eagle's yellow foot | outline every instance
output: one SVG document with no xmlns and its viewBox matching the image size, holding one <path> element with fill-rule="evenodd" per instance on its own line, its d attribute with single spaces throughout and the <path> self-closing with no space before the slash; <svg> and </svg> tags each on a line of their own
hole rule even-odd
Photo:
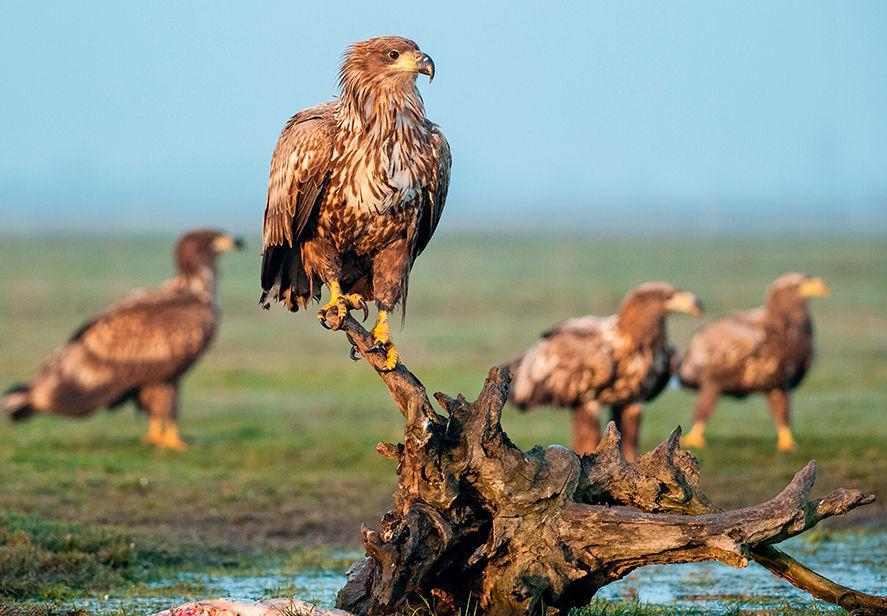
<svg viewBox="0 0 887 616">
<path fill-rule="evenodd" d="M 365 321 L 369 313 L 368 307 L 362 296 L 356 293 L 348 294 L 342 294 L 340 286 L 336 281 L 329 284 L 331 291 L 331 296 L 329 302 L 321 307 L 317 317 L 323 327 L 330 329 L 339 329 L 341 322 L 350 310 L 359 309 L 363 310 L 363 320 Z M 326 318 L 328 311 L 335 309 L 338 319 L 338 325 L 332 328 Z"/>
<path fill-rule="evenodd" d="M 151 427 L 148 431 L 148 436 L 145 437 L 145 441 L 164 449 L 171 449 L 175 451 L 186 451 L 189 445 L 179 435 L 179 429 L 173 421 L 169 421 L 168 423 L 164 422 L 164 426 L 161 430 L 159 434 L 153 433 L 153 422 Z"/>
<path fill-rule="evenodd" d="M 779 428 L 778 434 L 777 451 L 782 452 L 791 452 L 795 450 L 797 445 L 789 428 L 787 427 Z"/>
<path fill-rule="evenodd" d="M 387 371 L 394 370 L 399 362 L 399 355 L 395 346 L 392 342 L 390 336 L 390 330 L 387 311 L 380 310 L 378 316 L 377 321 L 371 332 L 374 340 L 374 344 L 368 351 L 384 353 L 386 357 L 384 368 Z"/>
<path fill-rule="evenodd" d="M 697 424 L 694 424 L 688 434 L 680 439 L 680 446 L 684 448 L 695 448 L 700 449 L 705 447 L 706 442 L 703 435 L 704 427 Z"/>
<path fill-rule="evenodd" d="M 146 444 L 157 445 L 161 444 L 163 437 L 163 423 L 161 419 L 153 417 L 149 417 L 149 431 L 141 441 Z"/>
<path fill-rule="evenodd" d="M 175 423 L 170 423 L 166 429 L 157 445 L 162 448 L 178 451 L 185 451 L 188 449 L 188 445 L 179 435 L 177 427 Z"/>
</svg>

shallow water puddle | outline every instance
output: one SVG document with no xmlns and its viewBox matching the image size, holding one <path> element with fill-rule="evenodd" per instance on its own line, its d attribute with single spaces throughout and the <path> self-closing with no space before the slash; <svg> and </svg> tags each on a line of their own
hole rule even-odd
<svg viewBox="0 0 887 616">
<path fill-rule="evenodd" d="M 717 563 L 698 563 L 683 565 L 651 566 L 637 570 L 624 579 L 601 589 L 596 598 L 608 600 L 636 600 L 642 603 L 701 609 L 713 614 L 733 608 L 763 611 L 786 604 L 809 605 L 812 598 L 754 563 L 743 569 L 736 569 Z M 202 597 L 177 596 L 118 599 L 90 599 L 74 603 L 100 614 L 123 610 L 130 613 L 147 613 L 199 598 L 230 597 L 254 599 L 291 596 L 325 605 L 333 605 L 336 594 L 344 581 L 343 571 L 333 570 L 308 570 L 296 572 L 267 572 L 260 575 L 214 575 L 187 573 L 155 585 L 160 588 L 179 582 L 202 582 L 209 591 Z M 869 593 L 887 594 L 887 533 L 864 533 L 842 532 L 794 538 L 780 545 L 785 551 L 832 580 Z"/>
<path fill-rule="evenodd" d="M 714 612 L 734 607 L 750 609 L 764 609 L 778 607 L 787 603 L 802 605 L 810 603 L 813 598 L 754 563 L 743 569 L 735 569 L 719 563 L 705 563 L 651 566 L 637 570 L 619 582 L 603 588 L 596 597 L 603 599 L 635 599 L 642 603 L 672 605 L 683 608 L 702 608 Z M 798 537 L 782 543 L 780 547 L 803 563 L 836 582 L 870 593 L 887 594 L 887 533 L 852 533 L 848 532 L 809 538 Z"/>
</svg>

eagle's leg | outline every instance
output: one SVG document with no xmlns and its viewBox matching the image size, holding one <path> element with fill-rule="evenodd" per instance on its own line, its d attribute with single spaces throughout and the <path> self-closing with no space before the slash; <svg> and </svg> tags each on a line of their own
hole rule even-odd
<svg viewBox="0 0 887 616">
<path fill-rule="evenodd" d="M 788 452 L 792 451 L 797 447 L 790 426 L 790 401 L 788 392 L 781 389 L 776 389 L 769 392 L 767 397 L 770 410 L 777 427 L 778 438 L 777 445 L 777 450 L 781 452 Z"/>
<path fill-rule="evenodd" d="M 387 310 L 379 309 L 377 319 L 371 333 L 375 341 L 375 343 L 371 350 L 385 353 L 386 357 L 385 366 L 387 370 L 393 370 L 399 362 L 399 355 L 395 346 L 392 342 L 390 335 L 389 314 Z"/>
<path fill-rule="evenodd" d="M 704 436 L 705 426 L 713 413 L 721 393 L 720 389 L 718 385 L 709 381 L 703 380 L 700 384 L 698 393 L 693 412 L 693 424 L 691 429 L 686 435 L 680 439 L 680 446 L 687 448 L 703 448 L 706 442 Z"/>
<path fill-rule="evenodd" d="M 142 441 L 147 444 L 159 445 L 162 439 L 164 428 L 164 422 L 161 418 L 153 416 L 149 416 L 149 427 L 148 432 Z"/>
<path fill-rule="evenodd" d="M 643 410 L 643 405 L 640 403 L 630 403 L 632 404 L 613 406 L 612 411 L 612 418 L 615 423 L 617 428 L 622 435 L 621 449 L 624 459 L 630 462 L 635 460 L 639 445 L 639 433 Z"/>
<path fill-rule="evenodd" d="M 582 455 L 593 453 L 597 447 L 600 441 L 599 403 L 593 399 L 584 403 L 571 411 L 571 423 L 573 435 L 573 448 L 576 453 Z"/>
<path fill-rule="evenodd" d="M 177 409 L 177 386 L 172 383 L 160 383 L 142 387 L 138 397 L 140 406 L 148 412 L 150 417 L 149 432 L 144 441 L 163 448 L 183 451 L 188 448 L 187 444 L 179 435 L 176 423 Z"/>
<path fill-rule="evenodd" d="M 349 311 L 355 309 L 362 309 L 364 314 L 364 321 L 368 315 L 368 307 L 362 296 L 356 293 L 347 294 L 342 292 L 340 284 L 337 280 L 332 280 L 328 283 L 331 293 L 330 301 L 322 307 L 316 316 L 323 326 L 329 329 L 330 327 L 327 321 L 326 316 L 328 311 L 335 309 L 338 317 L 337 321 L 339 324 Z"/>
<path fill-rule="evenodd" d="M 375 342 L 371 350 L 385 354 L 385 368 L 390 371 L 395 369 L 400 360 L 398 352 L 391 340 L 389 321 L 389 313 L 406 297 L 407 281 L 412 261 L 409 242 L 403 237 L 380 250 L 372 259 L 372 292 L 378 311 L 376 323 L 371 332 Z"/>
</svg>

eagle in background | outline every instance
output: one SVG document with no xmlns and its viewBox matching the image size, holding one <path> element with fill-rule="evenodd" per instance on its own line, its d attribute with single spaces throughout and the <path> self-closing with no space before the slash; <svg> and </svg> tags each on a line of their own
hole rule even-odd
<svg viewBox="0 0 887 616">
<path fill-rule="evenodd" d="M 808 298 L 830 296 L 830 289 L 822 278 L 788 272 L 774 281 L 768 288 L 765 305 L 754 310 L 732 314 L 707 325 L 693 335 L 679 370 L 680 381 L 686 387 L 698 390 L 691 431 L 682 439 L 682 445 L 689 447 L 703 447 L 705 426 L 722 394 L 743 398 L 754 392 L 764 392 L 778 432 L 777 450 L 790 452 L 796 445 L 790 427 L 790 391 L 798 386 L 811 366 L 814 357 L 812 320 L 808 310 Z"/>
<path fill-rule="evenodd" d="M 216 262 L 220 254 L 243 246 L 241 240 L 215 230 L 195 230 L 183 236 L 175 247 L 178 275 L 157 288 L 138 290 L 106 309 L 75 332 L 65 345 L 55 350 L 46 360 L 36 376 L 28 383 L 13 387 L 0 401 L 0 406 L 12 420 L 22 420 L 36 413 L 83 417 L 103 407 L 114 408 L 131 399 L 150 416 L 150 428 L 144 441 L 165 448 L 183 450 L 188 447 L 179 435 L 176 423 L 179 380 L 209 346 L 219 321 Z"/>
<path fill-rule="evenodd" d="M 440 220 L 448 189 L 452 161 L 448 144 L 439 128 L 425 117 L 423 101 L 415 83 L 419 72 L 434 78 L 434 63 L 413 41 L 399 37 L 379 37 L 350 45 L 338 72 L 341 94 L 337 99 L 300 112 L 286 122 L 273 154 L 263 226 L 262 305 L 267 308 L 272 300 L 283 302 L 292 312 L 306 307 L 311 300 L 319 300 L 323 284 L 329 286 L 331 297 L 317 315 L 323 325 L 327 311 L 335 309 L 341 318 L 350 309 L 362 308 L 366 314 L 366 300 L 375 300 L 379 313 L 372 333 L 376 342 L 375 349 L 386 354 L 386 367 L 393 370 L 400 358 L 390 336 L 389 313 L 400 303 L 406 304 L 409 274 L 414 261 L 427 245 Z"/>
<path fill-rule="evenodd" d="M 575 451 L 581 454 L 593 452 L 600 441 L 599 409 L 601 405 L 610 405 L 613 419 L 622 434 L 622 451 L 626 459 L 634 459 L 638 446 L 640 421 L 644 403 L 655 398 L 667 384 L 673 372 L 675 351 L 666 333 L 666 317 L 671 311 L 700 315 L 702 306 L 694 294 L 676 289 L 670 283 L 645 283 L 626 295 L 616 315 L 605 317 L 588 316 L 566 320 L 543 334 L 542 339 L 511 365 L 513 377 L 509 400 L 519 408 L 526 409 L 546 405 L 570 409 Z"/>
</svg>

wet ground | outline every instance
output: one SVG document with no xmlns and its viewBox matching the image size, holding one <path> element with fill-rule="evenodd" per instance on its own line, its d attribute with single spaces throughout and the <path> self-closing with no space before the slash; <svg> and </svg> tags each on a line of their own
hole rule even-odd
<svg viewBox="0 0 887 616">
<path fill-rule="evenodd" d="M 686 565 L 652 566 L 637 570 L 621 581 L 604 588 L 597 594 L 600 599 L 634 599 L 643 603 L 702 609 L 712 613 L 732 607 L 764 609 L 778 607 L 785 604 L 806 605 L 814 600 L 808 595 L 754 563 L 743 569 L 735 569 L 719 563 L 698 563 Z M 845 532 L 817 539 L 816 534 L 810 539 L 800 537 L 782 543 L 780 547 L 800 561 L 831 580 L 865 592 L 882 595 L 887 593 L 887 533 L 855 533 Z"/>
<path fill-rule="evenodd" d="M 714 614 L 733 608 L 762 612 L 788 604 L 803 606 L 812 603 L 811 597 L 753 563 L 743 569 L 736 569 L 717 563 L 699 563 L 686 565 L 651 566 L 636 571 L 624 579 L 601 590 L 597 598 L 608 600 L 635 600 L 644 604 L 668 605 L 677 608 L 693 608 Z M 887 594 L 887 533 L 857 532 L 839 532 L 799 537 L 783 543 L 781 547 L 796 558 L 832 580 L 869 593 Z M 175 580 L 163 581 L 158 587 L 168 586 L 172 582 L 201 582 L 210 590 L 204 598 L 233 597 L 254 599 L 291 596 L 325 605 L 333 605 L 336 594 L 343 582 L 343 572 L 339 570 L 314 569 L 301 571 L 268 571 L 258 575 L 227 575 L 210 577 L 198 574 L 184 574 Z M 163 596 L 125 599 L 98 597 L 74 603 L 97 613 L 117 612 L 122 609 L 129 613 L 147 613 L 193 599 L 186 596 Z"/>
</svg>

